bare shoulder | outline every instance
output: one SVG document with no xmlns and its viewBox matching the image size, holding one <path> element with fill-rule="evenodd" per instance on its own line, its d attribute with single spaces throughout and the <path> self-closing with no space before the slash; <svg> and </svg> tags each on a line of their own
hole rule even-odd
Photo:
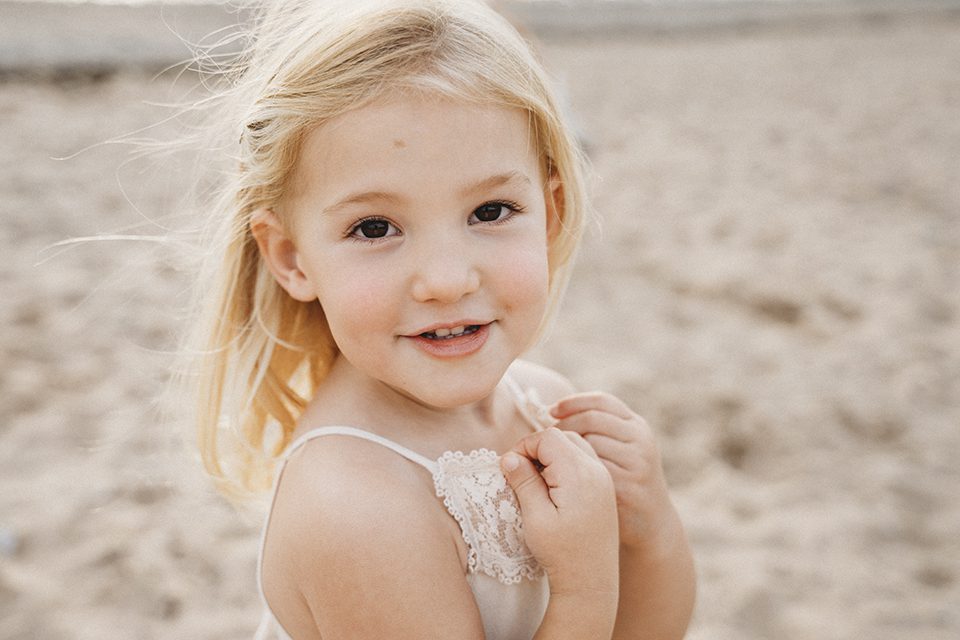
<svg viewBox="0 0 960 640">
<path fill-rule="evenodd" d="M 455 624 L 464 630 L 464 638 L 482 637 L 482 624 L 465 577 L 453 529 L 434 492 L 429 472 L 380 444 L 346 436 L 327 436 L 308 441 L 291 455 L 281 477 L 265 543 L 262 579 L 268 603 L 282 625 L 295 637 L 316 638 L 323 636 L 360 638 L 389 637 L 440 637 L 442 625 Z"/>
<path fill-rule="evenodd" d="M 424 484 L 419 467 L 382 445 L 355 437 L 340 435 L 330 435 L 309 440 L 290 455 L 280 481 L 271 526 L 281 530 L 296 530 L 304 526 L 314 533 L 334 533 L 344 526 L 362 525 L 373 514 L 389 515 L 392 510 L 398 515 L 426 510 L 430 503 L 417 491 Z"/>
<path fill-rule="evenodd" d="M 510 372 L 523 389 L 535 389 L 542 402 L 548 405 L 576 392 L 575 388 L 567 378 L 554 370 L 539 364 L 524 360 L 517 360 L 510 366 Z"/>
</svg>

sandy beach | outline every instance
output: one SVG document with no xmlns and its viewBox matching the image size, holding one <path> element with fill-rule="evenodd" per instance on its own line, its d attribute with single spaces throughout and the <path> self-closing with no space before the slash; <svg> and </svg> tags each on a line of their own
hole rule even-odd
<svg viewBox="0 0 960 640">
<path fill-rule="evenodd" d="M 567 95 L 594 164 L 599 220 L 588 235 L 569 293 L 551 336 L 530 357 L 558 369 L 582 388 L 615 392 L 647 418 L 659 436 L 669 480 L 694 546 L 699 571 L 699 600 L 689 639 L 935 640 L 960 637 L 960 147 L 960 17 L 945 14 L 868 20 L 545 39 L 541 53 Z M 0 77 L 0 359 L 0 638 L 11 640 L 158 638 L 221 640 L 250 637 L 260 614 L 254 568 L 259 522 L 255 513 L 240 516 L 211 490 L 183 439 L 184 402 L 162 398 L 183 316 L 193 263 L 175 239 L 194 222 L 179 209 L 179 196 L 191 173 L 185 158 L 135 160 L 128 145 L 100 144 L 160 121 L 193 80 L 142 69 L 89 75 L 15 74 Z M 66 246 L 54 243 L 87 235 L 121 237 Z M 169 137 L 172 127 L 161 126 L 133 137 Z M 170 236 L 174 241 L 124 240 L 126 235 Z"/>
</svg>

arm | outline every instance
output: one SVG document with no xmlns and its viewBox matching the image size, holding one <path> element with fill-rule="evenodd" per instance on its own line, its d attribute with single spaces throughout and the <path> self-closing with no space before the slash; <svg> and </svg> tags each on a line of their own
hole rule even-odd
<svg viewBox="0 0 960 640">
<path fill-rule="evenodd" d="M 443 508 L 423 486 L 429 482 L 420 470 L 377 445 L 363 441 L 332 437 L 311 441 L 293 455 L 284 472 L 265 548 L 264 585 L 268 602 L 282 624 L 295 638 L 354 639 L 395 638 L 399 639 L 446 638 L 481 640 L 484 636 L 482 623 L 457 550 L 453 529 Z"/>
<path fill-rule="evenodd" d="M 660 543 L 647 548 L 634 548 L 622 545 L 620 551 L 620 599 L 613 640 L 660 639 L 683 639 L 692 614 L 695 599 L 696 583 L 693 559 L 682 525 L 677 517 Z"/>
<path fill-rule="evenodd" d="M 691 617 L 695 596 L 695 577 L 692 556 L 679 518 L 669 498 L 658 449 L 652 431 L 646 423 L 615 397 L 600 393 L 586 393 L 568 397 L 553 406 L 552 415 L 559 420 L 558 428 L 578 433 L 593 447 L 613 479 L 617 495 L 620 543 L 620 599 L 614 635 L 615 640 L 644 639 L 669 640 L 683 638 Z"/>
<path fill-rule="evenodd" d="M 587 594 L 563 594 L 551 593 L 550 600 L 542 622 L 532 640 L 582 640 L 586 638 L 610 638 L 612 622 L 616 614 L 616 600 L 602 595 L 598 597 Z"/>
</svg>

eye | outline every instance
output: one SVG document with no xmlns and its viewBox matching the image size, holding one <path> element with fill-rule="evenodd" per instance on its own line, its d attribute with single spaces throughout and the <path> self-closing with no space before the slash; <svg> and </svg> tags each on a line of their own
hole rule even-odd
<svg viewBox="0 0 960 640">
<path fill-rule="evenodd" d="M 376 239 L 398 235 L 399 231 L 393 224 L 386 220 L 381 218 L 368 218 L 361 221 L 351 228 L 348 236 L 362 240 L 369 240 Z"/>
<path fill-rule="evenodd" d="M 470 217 L 470 224 L 483 223 L 493 223 L 506 221 L 515 213 L 524 211 L 521 206 L 513 202 L 501 201 L 486 203 L 474 210 Z"/>
</svg>

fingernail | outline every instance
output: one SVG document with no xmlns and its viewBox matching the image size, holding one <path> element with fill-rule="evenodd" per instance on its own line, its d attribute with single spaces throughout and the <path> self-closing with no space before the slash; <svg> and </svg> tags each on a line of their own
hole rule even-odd
<svg viewBox="0 0 960 640">
<path fill-rule="evenodd" d="M 519 456 L 513 453 L 505 453 L 502 459 L 502 468 L 506 471 L 512 471 L 516 469 L 520 464 L 520 460 Z"/>
</svg>

